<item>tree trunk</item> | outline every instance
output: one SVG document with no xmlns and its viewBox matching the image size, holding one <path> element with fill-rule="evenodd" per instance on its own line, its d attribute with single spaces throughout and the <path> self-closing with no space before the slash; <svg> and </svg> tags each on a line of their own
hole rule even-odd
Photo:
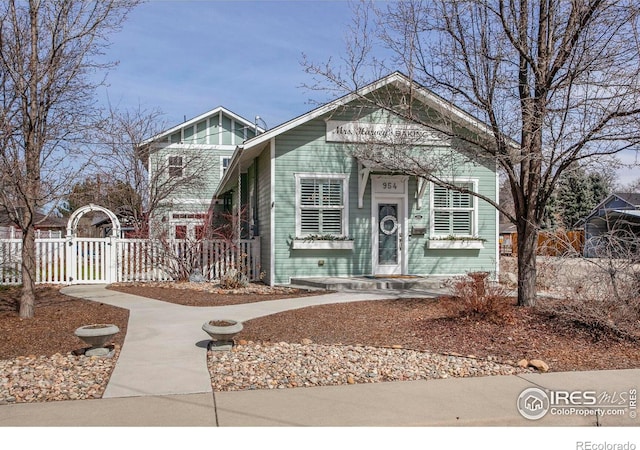
<svg viewBox="0 0 640 450">
<path fill-rule="evenodd" d="M 22 246 L 21 256 L 22 254 L 22 279 L 23 287 L 20 302 L 20 309 L 19 314 L 20 318 L 33 318 L 35 313 L 35 231 L 33 226 L 29 226 L 23 233 Z"/>
<path fill-rule="evenodd" d="M 535 306 L 536 302 L 536 277 L 537 273 L 536 264 L 536 255 L 538 234 L 537 229 L 526 222 L 523 226 L 518 225 L 517 229 L 518 233 L 517 243 L 518 261 L 518 306 Z"/>
<path fill-rule="evenodd" d="M 23 120 L 23 131 L 25 138 L 24 160 L 26 169 L 24 184 L 24 208 L 22 220 L 22 262 L 21 267 L 23 288 L 20 303 L 20 318 L 33 318 L 35 313 L 35 234 L 34 215 L 37 208 L 37 200 L 40 193 L 40 182 L 41 170 L 40 163 L 41 147 L 36 135 L 40 113 L 39 109 L 38 72 L 38 17 L 39 3 L 31 0 L 29 1 L 30 35 L 31 42 L 29 57 L 29 92 L 28 105 L 25 105 L 25 116 Z"/>
</svg>

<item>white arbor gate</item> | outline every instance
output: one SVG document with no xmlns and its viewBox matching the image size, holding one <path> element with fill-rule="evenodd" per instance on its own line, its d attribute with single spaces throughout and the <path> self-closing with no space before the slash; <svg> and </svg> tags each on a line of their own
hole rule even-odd
<svg viewBox="0 0 640 450">
<path fill-rule="evenodd" d="M 117 257 L 116 242 L 120 235 L 121 225 L 116 215 L 108 209 L 94 204 L 90 204 L 76 210 L 68 220 L 66 237 L 67 243 L 67 249 L 66 258 L 68 271 L 67 281 L 74 284 L 89 283 L 111 283 L 117 281 Z M 112 223 L 111 236 L 106 238 L 77 238 L 77 229 L 80 218 L 85 214 L 93 211 L 100 211 L 107 215 Z"/>
</svg>

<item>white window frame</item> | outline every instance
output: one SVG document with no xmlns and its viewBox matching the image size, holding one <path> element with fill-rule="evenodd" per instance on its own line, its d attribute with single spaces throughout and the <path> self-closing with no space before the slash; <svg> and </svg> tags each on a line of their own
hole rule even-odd
<svg viewBox="0 0 640 450">
<path fill-rule="evenodd" d="M 173 239 L 177 240 L 176 231 L 177 226 L 186 226 L 186 239 L 191 240 L 196 239 L 195 230 L 197 226 L 205 226 L 207 213 L 206 211 L 199 212 L 187 211 L 171 211 L 170 217 L 171 235 Z M 202 217 L 193 217 L 195 216 L 204 216 Z"/>
<path fill-rule="evenodd" d="M 472 222 L 471 227 L 471 234 L 453 234 L 454 237 L 467 238 L 474 238 L 478 237 L 478 197 L 471 195 L 473 204 L 473 208 L 456 208 L 451 206 L 446 208 L 436 208 L 434 205 L 434 190 L 435 184 L 431 181 L 429 190 L 430 196 L 429 200 L 430 208 L 430 237 L 445 237 L 452 236 L 451 233 L 440 233 L 435 231 L 435 212 L 443 210 L 446 211 L 472 211 L 471 218 Z M 445 182 L 456 185 L 457 184 L 467 184 L 471 183 L 473 192 L 478 192 L 478 178 L 456 178 L 451 180 L 443 179 Z"/>
<path fill-rule="evenodd" d="M 230 156 L 220 156 L 220 180 L 222 180 L 226 171 L 227 170 L 228 170 L 232 157 Z M 224 161 L 225 159 L 228 160 L 228 164 L 226 168 L 224 166 Z"/>
<path fill-rule="evenodd" d="M 348 226 L 349 222 L 349 192 L 348 188 L 349 178 L 349 174 L 339 173 L 320 173 L 315 172 L 311 173 L 295 173 L 295 225 L 296 237 L 303 238 L 310 234 L 303 234 L 301 230 L 301 211 L 302 207 L 301 202 L 301 180 L 306 179 L 321 179 L 342 180 L 342 210 L 341 225 L 342 233 L 333 236 L 343 238 L 349 238 L 349 232 Z"/>
<path fill-rule="evenodd" d="M 173 155 L 167 155 L 167 176 L 170 178 L 177 177 L 175 178 L 180 178 L 184 176 L 184 169 L 185 171 L 184 162 L 184 156 L 182 155 L 175 155 L 171 154 Z M 180 169 L 180 175 L 172 176 L 171 174 L 171 170 L 172 168 L 176 168 L 179 167 Z M 181 162 L 180 166 L 175 165 L 171 165 L 171 159 L 173 158 L 180 158 L 180 162 Z"/>
</svg>

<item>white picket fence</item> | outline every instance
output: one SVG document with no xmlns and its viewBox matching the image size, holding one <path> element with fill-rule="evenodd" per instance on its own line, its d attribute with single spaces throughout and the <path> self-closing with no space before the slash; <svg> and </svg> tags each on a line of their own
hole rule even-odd
<svg viewBox="0 0 640 450">
<path fill-rule="evenodd" d="M 260 280 L 259 253 L 260 245 L 259 238 L 248 240 L 241 240 L 238 248 L 236 243 L 218 240 L 191 242 L 186 240 L 178 240 L 168 243 L 144 239 L 88 238 L 60 238 L 56 239 L 36 239 L 36 283 L 67 284 L 126 282 L 141 281 L 172 281 L 178 279 L 196 268 L 200 270 L 206 280 L 217 280 L 231 269 L 238 270 L 251 281 Z M 20 239 L 0 239 L 0 284 L 21 284 L 21 248 L 22 244 Z"/>
</svg>

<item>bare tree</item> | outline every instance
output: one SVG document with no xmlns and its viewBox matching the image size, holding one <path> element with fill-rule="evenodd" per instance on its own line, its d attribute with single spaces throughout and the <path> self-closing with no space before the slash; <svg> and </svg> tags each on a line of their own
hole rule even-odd
<svg viewBox="0 0 640 450">
<path fill-rule="evenodd" d="M 22 259 L 22 275 L 23 289 L 20 305 L 20 316 L 26 318 L 33 317 L 35 310 L 35 213 L 46 204 L 55 199 L 69 179 L 68 172 L 77 169 L 71 162 L 83 152 L 83 144 L 91 141 L 86 138 L 98 120 L 92 94 L 101 82 L 95 80 L 93 73 L 107 69 L 113 65 L 100 61 L 101 51 L 107 45 L 106 36 L 120 27 L 128 12 L 137 4 L 137 0 L 110 0 L 90 2 L 80 0 L 28 1 L 7 0 L 0 5 L 0 83 L 2 107 L 0 114 L 0 149 L 2 180 L 0 204 L 23 232 Z"/>
<path fill-rule="evenodd" d="M 363 101 L 455 139 L 468 149 L 469 155 L 493 160 L 505 174 L 514 202 L 512 212 L 487 198 L 470 192 L 496 207 L 518 228 L 518 304 L 532 306 L 536 300 L 536 245 L 546 206 L 562 173 L 576 163 L 600 162 L 624 150 L 636 148 L 640 135 L 640 58 L 638 42 L 638 5 L 632 1 L 579 0 L 571 2 L 544 0 L 486 0 L 432 1 L 408 0 L 383 4 L 361 3 L 357 7 L 347 54 L 342 65 L 305 63 L 307 71 L 314 76 L 314 88 L 337 88 L 356 93 L 367 77 L 399 69 L 417 84 L 404 91 L 387 96 L 363 97 Z M 460 189 L 443 178 L 455 164 L 445 166 L 414 151 L 414 147 L 404 145 L 385 152 L 372 146 L 363 157 L 374 160 L 380 166 L 418 176 L 451 189 Z M 462 132 L 444 117 L 425 113 L 416 100 L 421 87 L 426 87 L 474 115 L 487 125 L 485 135 Z M 386 58 L 376 58 L 372 51 L 381 47 Z"/>
<path fill-rule="evenodd" d="M 170 145 L 167 138 L 155 140 L 155 138 L 165 127 L 161 121 L 162 113 L 156 109 L 146 109 L 139 107 L 135 109 L 121 110 L 110 106 L 109 113 L 99 134 L 98 152 L 93 169 L 97 174 L 131 187 L 129 202 L 124 197 L 122 207 L 128 212 L 139 236 L 149 235 L 149 222 L 152 217 L 161 213 L 164 207 L 171 208 L 171 201 L 182 198 L 199 196 L 213 170 L 219 170 L 211 157 L 207 157 L 206 151 L 201 148 L 193 148 L 188 144 L 180 144 L 179 156 L 180 160 L 179 166 L 173 165 L 169 158 L 163 156 L 164 148 Z"/>
</svg>

